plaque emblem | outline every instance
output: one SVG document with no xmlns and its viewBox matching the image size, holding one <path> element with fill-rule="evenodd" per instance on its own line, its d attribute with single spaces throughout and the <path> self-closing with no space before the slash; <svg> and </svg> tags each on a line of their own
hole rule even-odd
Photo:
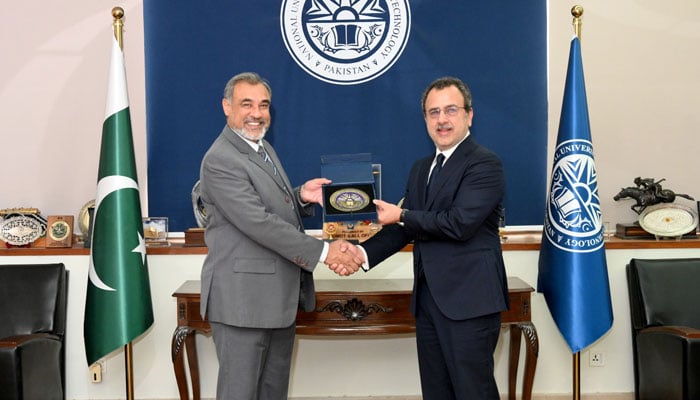
<svg viewBox="0 0 700 400">
<path fill-rule="evenodd" d="M 62 220 L 58 220 L 49 226 L 49 234 L 52 240 L 61 241 L 69 236 L 71 232 L 71 227 L 66 222 Z"/>
<path fill-rule="evenodd" d="M 48 247 L 72 247 L 73 227 L 74 219 L 72 215 L 65 215 L 63 216 L 49 216 L 47 226 L 45 246 Z"/>
<path fill-rule="evenodd" d="M 361 210 L 369 204 L 370 200 L 370 196 L 362 190 L 355 188 L 346 187 L 332 193 L 330 197 L 330 205 L 335 209 L 342 212 L 356 212 Z"/>
</svg>

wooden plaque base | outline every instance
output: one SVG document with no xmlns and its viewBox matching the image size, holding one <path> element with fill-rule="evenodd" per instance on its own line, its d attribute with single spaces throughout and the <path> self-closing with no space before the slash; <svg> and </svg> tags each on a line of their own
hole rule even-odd
<svg viewBox="0 0 700 400">
<path fill-rule="evenodd" d="M 371 237 L 381 229 L 381 225 L 375 222 L 369 221 L 358 221 L 354 222 L 348 221 L 341 221 L 337 222 L 323 222 L 323 233 L 322 238 L 325 240 L 330 240 L 343 239 L 355 243 L 361 243 Z"/>
</svg>

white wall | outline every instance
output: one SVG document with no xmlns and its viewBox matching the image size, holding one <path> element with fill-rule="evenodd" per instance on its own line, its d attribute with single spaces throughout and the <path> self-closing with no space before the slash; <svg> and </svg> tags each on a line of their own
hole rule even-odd
<svg viewBox="0 0 700 400">
<path fill-rule="evenodd" d="M 700 54 L 695 50 L 700 36 L 700 2 L 693 0 L 647 1 L 623 0 L 613 1 L 597 0 L 563 1 L 549 1 L 549 147 L 553 149 L 558 128 L 571 33 L 570 9 L 575 3 L 584 6 L 582 37 L 582 53 L 602 210 L 606 220 L 615 222 L 634 222 L 637 217 L 629 208 L 633 200 L 615 202 L 612 198 L 623 186 L 634 186 L 632 181 L 635 176 L 665 178 L 664 188 L 700 198 L 700 189 L 695 170 L 699 141 L 697 131 L 700 121 L 700 82 L 697 72 L 700 68 Z M 694 203 L 678 200 L 694 207 Z"/>
<path fill-rule="evenodd" d="M 3 188 L 0 192 L 0 208 L 27 206 L 38 207 L 44 215 L 61 214 L 77 215 L 82 205 L 94 197 L 105 99 L 112 25 L 111 8 L 118 4 L 125 9 L 124 44 L 133 127 L 144 213 L 147 213 L 144 41 L 142 0 L 128 0 L 120 4 L 99 0 L 71 0 L 56 7 L 34 2 L 12 2 L 5 10 L 6 19 L 0 26 L 0 118 L 3 142 Z M 700 70 L 700 53 L 696 51 L 700 33 L 700 2 L 693 0 L 646 1 L 630 0 L 579 0 L 584 9 L 582 46 L 592 132 L 600 186 L 600 195 L 605 219 L 614 222 L 632 222 L 637 217 L 629 208 L 631 201 L 613 202 L 612 197 L 623 186 L 630 186 L 635 176 L 666 178 L 665 188 L 700 197 L 695 168 L 698 149 L 697 128 L 700 124 L 700 82 L 696 71 Z M 570 8 L 577 2 L 549 1 L 549 135 L 550 149 L 556 139 L 570 39 L 572 34 Z M 523 132 L 527 135 L 543 134 L 539 132 Z"/>
<path fill-rule="evenodd" d="M 23 207 L 37 207 L 45 215 L 77 215 L 84 204 L 95 197 L 102 127 L 104 118 L 108 70 L 111 47 L 112 23 L 111 9 L 117 5 L 125 10 L 124 46 L 133 130 L 143 211 L 147 210 L 145 84 L 143 15 L 142 0 L 115 2 L 100 0 L 72 0 L 56 6 L 48 2 L 13 2 L 5 5 L 5 20 L 0 26 L 0 121 L 3 143 L 2 168 L 3 186 L 0 192 L 0 208 Z"/>
</svg>

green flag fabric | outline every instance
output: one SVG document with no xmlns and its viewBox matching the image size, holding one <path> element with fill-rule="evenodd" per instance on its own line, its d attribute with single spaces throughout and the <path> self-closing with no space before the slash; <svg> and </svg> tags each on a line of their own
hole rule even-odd
<svg viewBox="0 0 700 400">
<path fill-rule="evenodd" d="M 127 344 L 145 332 L 153 324 L 153 315 L 145 244 L 132 134 L 123 54 L 115 38 L 112 47 L 105 119 L 103 125 L 97 188 L 93 221 L 89 274 L 84 324 L 84 336 L 87 361 L 89 366 L 111 352 Z"/>
</svg>

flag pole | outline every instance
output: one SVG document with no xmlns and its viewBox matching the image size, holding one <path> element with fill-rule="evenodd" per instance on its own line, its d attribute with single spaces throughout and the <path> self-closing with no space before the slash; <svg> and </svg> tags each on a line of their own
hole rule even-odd
<svg viewBox="0 0 700 400">
<path fill-rule="evenodd" d="M 126 383 L 126 392 L 128 400 L 134 400 L 133 370 L 132 347 L 132 342 L 128 342 L 124 347 L 125 359 Z"/>
<path fill-rule="evenodd" d="M 574 400 L 580 400 L 580 352 L 573 353 L 573 386 L 572 391 Z"/>
<path fill-rule="evenodd" d="M 572 379 L 573 386 L 572 388 L 573 400 L 580 400 L 580 351 L 573 354 L 573 381 Z M 574 18 L 572 22 L 574 29 L 574 31 L 579 40 L 581 40 L 581 28 L 582 22 L 581 18 L 583 14 L 583 7 L 579 5 L 574 5 L 571 9 L 571 13 Z"/>
<path fill-rule="evenodd" d="M 113 24 L 114 34 L 120 48 L 123 49 L 123 41 L 122 37 L 123 27 L 123 23 L 122 19 L 124 15 L 124 11 L 123 8 L 117 6 L 112 9 L 112 15 L 114 19 Z"/>
<path fill-rule="evenodd" d="M 581 18 L 584 10 L 582 6 L 578 5 L 574 5 L 571 10 L 571 13 L 574 18 L 572 23 L 574 27 L 574 31 L 580 41 L 581 39 L 581 28 L 582 22 Z"/>
<path fill-rule="evenodd" d="M 128 400 L 134 400 L 133 372 L 132 343 L 128 342 L 124 347 L 126 380 L 126 394 Z M 114 35 L 121 50 L 123 50 L 123 23 L 122 19 L 124 15 L 124 11 L 123 8 L 117 6 L 112 9 Z"/>
</svg>

